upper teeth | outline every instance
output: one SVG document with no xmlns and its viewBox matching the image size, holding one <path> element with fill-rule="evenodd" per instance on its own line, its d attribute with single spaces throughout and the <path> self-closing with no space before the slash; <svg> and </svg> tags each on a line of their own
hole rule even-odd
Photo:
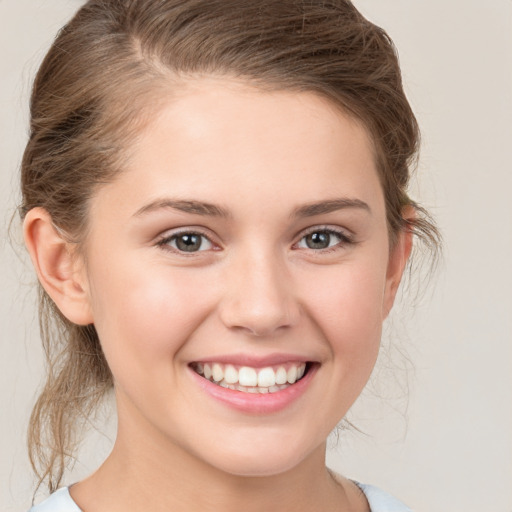
<svg viewBox="0 0 512 512">
<path fill-rule="evenodd" d="M 231 364 L 211 363 L 196 363 L 193 367 L 197 373 L 214 382 L 229 385 L 237 385 L 248 387 L 269 388 L 279 385 L 286 385 L 293 384 L 303 376 L 305 372 L 306 364 L 297 362 L 273 367 L 266 367 L 259 369 L 247 366 L 237 367 Z"/>
</svg>

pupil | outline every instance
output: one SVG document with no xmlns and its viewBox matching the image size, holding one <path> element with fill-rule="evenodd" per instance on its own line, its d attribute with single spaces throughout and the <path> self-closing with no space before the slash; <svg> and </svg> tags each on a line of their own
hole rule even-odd
<svg viewBox="0 0 512 512">
<path fill-rule="evenodd" d="M 316 249 L 323 249 L 328 247 L 330 242 L 330 235 L 327 233 L 318 232 L 310 234 L 306 238 L 306 243 L 309 248 Z"/>
<path fill-rule="evenodd" d="M 181 235 L 176 239 L 176 244 L 179 250 L 189 252 L 193 252 L 197 250 L 201 247 L 201 236 L 193 234 L 184 234 L 186 235 Z"/>
</svg>

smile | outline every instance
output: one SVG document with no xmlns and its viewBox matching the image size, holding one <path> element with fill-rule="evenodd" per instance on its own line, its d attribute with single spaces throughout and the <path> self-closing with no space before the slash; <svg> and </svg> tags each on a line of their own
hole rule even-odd
<svg viewBox="0 0 512 512">
<path fill-rule="evenodd" d="M 262 368 L 255 368 L 248 366 L 237 366 L 230 364 L 224 364 L 216 362 L 208 363 L 192 363 L 190 366 L 196 373 L 213 383 L 221 387 L 246 393 L 256 393 L 260 394 L 273 393 L 283 390 L 291 386 L 301 379 L 307 372 L 308 368 L 308 364 L 304 362 L 292 362 L 275 366 L 269 366 Z"/>
</svg>

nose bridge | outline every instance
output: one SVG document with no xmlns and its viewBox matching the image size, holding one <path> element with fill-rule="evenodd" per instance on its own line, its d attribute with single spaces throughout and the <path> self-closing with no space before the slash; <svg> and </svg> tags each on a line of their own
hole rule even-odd
<svg viewBox="0 0 512 512">
<path fill-rule="evenodd" d="M 239 328 L 258 336 L 269 335 L 281 328 L 294 325 L 298 317 L 298 306 L 293 290 L 293 283 L 283 256 L 270 247 L 256 246 L 251 244 L 233 256 L 233 260 L 229 266 L 226 288 L 221 313 L 222 319 L 225 325 L 231 328 Z"/>
</svg>

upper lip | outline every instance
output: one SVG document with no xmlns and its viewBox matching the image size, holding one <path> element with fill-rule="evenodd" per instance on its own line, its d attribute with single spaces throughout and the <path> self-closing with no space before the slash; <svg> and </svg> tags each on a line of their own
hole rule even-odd
<svg viewBox="0 0 512 512">
<path fill-rule="evenodd" d="M 310 357 L 295 354 L 279 353 L 274 353 L 263 356 L 250 354 L 231 354 L 217 355 L 209 357 L 205 357 L 192 361 L 195 363 L 205 363 L 212 362 L 224 364 L 231 364 L 235 366 L 246 366 L 258 368 L 269 366 L 273 366 L 293 362 L 313 362 L 314 360 Z"/>
</svg>

